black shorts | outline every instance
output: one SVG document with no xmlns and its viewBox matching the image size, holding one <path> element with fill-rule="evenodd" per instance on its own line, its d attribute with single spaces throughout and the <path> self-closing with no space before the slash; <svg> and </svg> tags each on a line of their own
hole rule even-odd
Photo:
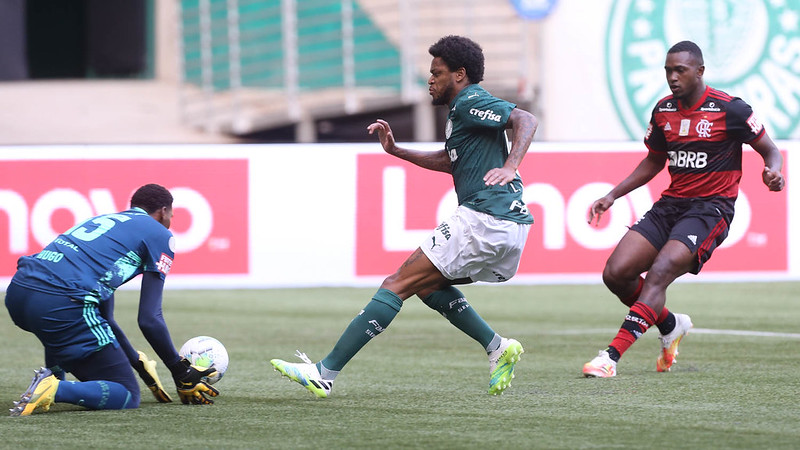
<svg viewBox="0 0 800 450">
<path fill-rule="evenodd" d="M 658 251 L 670 240 L 676 240 L 684 243 L 697 258 L 697 264 L 689 273 L 697 274 L 716 248 L 724 241 L 728 234 L 728 230 L 734 214 L 733 199 L 717 198 L 697 198 L 685 199 L 670 197 L 663 197 L 655 203 L 651 209 L 630 228 L 644 236 Z"/>
</svg>

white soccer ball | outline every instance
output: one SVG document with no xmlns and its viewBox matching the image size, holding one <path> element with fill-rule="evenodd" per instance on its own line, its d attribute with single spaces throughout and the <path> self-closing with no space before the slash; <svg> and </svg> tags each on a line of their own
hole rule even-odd
<svg viewBox="0 0 800 450">
<path fill-rule="evenodd" d="M 204 368 L 207 368 L 213 365 L 217 372 L 216 376 L 208 377 L 202 379 L 209 384 L 213 384 L 219 381 L 223 376 L 227 370 L 229 362 L 229 357 L 226 349 L 220 341 L 212 337 L 206 336 L 198 336 L 190 339 L 180 348 L 179 355 L 189 360 L 193 365 Z"/>
</svg>

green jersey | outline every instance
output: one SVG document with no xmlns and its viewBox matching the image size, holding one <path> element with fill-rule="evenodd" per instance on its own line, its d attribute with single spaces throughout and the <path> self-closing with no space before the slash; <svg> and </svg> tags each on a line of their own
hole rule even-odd
<svg viewBox="0 0 800 450">
<path fill-rule="evenodd" d="M 493 96 L 477 84 L 471 84 L 460 91 L 451 103 L 445 130 L 446 141 L 445 146 L 450 157 L 452 173 L 459 204 L 498 218 L 524 224 L 533 224 L 533 218 L 522 200 L 523 185 L 519 174 L 509 183 L 505 185 L 486 186 L 483 177 L 490 169 L 503 167 L 509 151 L 505 134 L 505 128 L 511 112 L 516 105 Z"/>
</svg>

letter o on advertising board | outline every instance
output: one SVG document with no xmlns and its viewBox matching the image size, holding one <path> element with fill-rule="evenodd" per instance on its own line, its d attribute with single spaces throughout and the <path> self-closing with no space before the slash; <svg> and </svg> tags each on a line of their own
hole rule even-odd
<svg viewBox="0 0 800 450">
<path fill-rule="evenodd" d="M 200 247 L 207 240 L 210 235 L 214 225 L 213 214 L 211 206 L 205 197 L 193 189 L 181 187 L 171 189 L 174 198 L 173 209 L 181 208 L 189 212 L 191 216 L 190 226 L 187 231 L 180 233 L 175 233 L 177 249 L 180 252 L 190 252 Z"/>
<path fill-rule="evenodd" d="M 617 200 L 606 214 L 610 216 L 610 220 L 604 228 L 596 228 L 586 221 L 588 210 L 594 201 L 609 192 L 614 186 L 607 183 L 589 183 L 577 189 L 568 202 L 566 223 L 572 237 L 582 246 L 588 249 L 604 249 L 614 247 L 632 221 L 632 215 L 629 202 L 623 198 Z"/>
<path fill-rule="evenodd" d="M 749 201 L 744 192 L 740 190 L 738 197 L 735 204 L 735 216 L 730 226 L 728 235 L 726 239 L 719 248 L 729 247 L 735 244 L 741 240 L 749 230 L 752 217 L 752 209 Z"/>
<path fill-rule="evenodd" d="M 31 230 L 36 241 L 45 245 L 65 230 L 53 230 L 50 219 L 55 211 L 61 209 L 66 209 L 72 214 L 76 222 L 81 221 L 93 216 L 92 207 L 87 199 L 83 195 L 76 191 L 71 189 L 54 189 L 44 194 L 35 204 L 31 212 Z"/>
</svg>

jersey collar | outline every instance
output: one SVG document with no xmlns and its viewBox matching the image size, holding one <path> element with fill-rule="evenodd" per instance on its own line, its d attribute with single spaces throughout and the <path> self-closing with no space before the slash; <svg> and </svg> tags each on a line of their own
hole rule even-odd
<svg viewBox="0 0 800 450">
<path fill-rule="evenodd" d="M 477 91 L 483 90 L 481 86 L 477 83 L 473 83 L 466 86 L 458 93 L 449 105 L 452 109 L 455 105 L 461 98 L 465 96 L 473 93 Z"/>
<path fill-rule="evenodd" d="M 677 102 L 680 110 L 685 111 L 692 111 L 700 107 L 706 100 L 708 96 L 710 90 L 710 86 L 706 85 L 705 89 L 702 96 L 700 98 L 695 104 L 690 106 L 691 107 L 686 107 L 683 101 L 679 100 Z"/>
</svg>

